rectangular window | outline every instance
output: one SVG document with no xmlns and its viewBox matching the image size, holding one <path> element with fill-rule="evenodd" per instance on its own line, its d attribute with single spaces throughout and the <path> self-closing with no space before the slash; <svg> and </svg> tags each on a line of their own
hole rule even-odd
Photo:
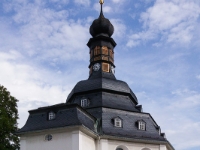
<svg viewBox="0 0 200 150">
<path fill-rule="evenodd" d="M 89 106 L 89 100 L 85 98 L 83 99 L 81 99 L 81 105 L 82 107 L 86 107 Z"/>
<path fill-rule="evenodd" d="M 146 130 L 146 126 L 145 122 L 141 121 L 139 121 L 138 126 L 139 130 Z"/>
<path fill-rule="evenodd" d="M 108 48 L 105 46 L 103 46 L 102 49 L 102 54 L 107 55 L 108 55 Z"/>
<path fill-rule="evenodd" d="M 94 55 L 98 55 L 101 54 L 101 50 L 99 46 L 96 46 L 94 50 Z"/>
<path fill-rule="evenodd" d="M 110 56 L 113 60 L 114 58 L 114 54 L 112 50 L 110 48 L 109 53 Z"/>
<path fill-rule="evenodd" d="M 49 120 L 51 120 L 55 119 L 55 113 L 53 112 L 49 112 Z"/>
<path fill-rule="evenodd" d="M 107 63 L 102 63 L 102 71 L 107 72 L 109 72 L 109 64 Z"/>
<path fill-rule="evenodd" d="M 122 123 L 121 119 L 117 118 L 116 119 L 115 117 L 114 122 L 115 127 L 122 127 Z"/>
</svg>

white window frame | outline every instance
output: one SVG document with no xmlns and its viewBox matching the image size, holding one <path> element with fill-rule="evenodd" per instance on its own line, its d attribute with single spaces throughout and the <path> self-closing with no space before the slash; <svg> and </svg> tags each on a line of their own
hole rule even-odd
<svg viewBox="0 0 200 150">
<path fill-rule="evenodd" d="M 138 121 L 138 129 L 141 130 L 145 131 L 146 129 L 146 123 L 143 121 Z"/>
<path fill-rule="evenodd" d="M 48 116 L 48 120 L 54 120 L 56 116 L 54 112 L 52 111 L 50 112 L 49 112 Z"/>
<path fill-rule="evenodd" d="M 114 118 L 114 126 L 117 127 L 122 127 L 122 120 L 119 118 Z"/>
<path fill-rule="evenodd" d="M 83 98 L 82 100 L 81 98 L 81 105 L 82 107 L 86 107 L 89 106 L 89 100 L 87 98 Z"/>
</svg>

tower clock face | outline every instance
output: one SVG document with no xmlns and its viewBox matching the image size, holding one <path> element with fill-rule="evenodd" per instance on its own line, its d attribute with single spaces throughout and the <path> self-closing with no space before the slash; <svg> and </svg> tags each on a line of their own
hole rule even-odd
<svg viewBox="0 0 200 150">
<path fill-rule="evenodd" d="M 98 71 L 100 68 L 100 64 L 99 63 L 95 63 L 93 67 L 94 72 L 95 71 Z"/>
</svg>

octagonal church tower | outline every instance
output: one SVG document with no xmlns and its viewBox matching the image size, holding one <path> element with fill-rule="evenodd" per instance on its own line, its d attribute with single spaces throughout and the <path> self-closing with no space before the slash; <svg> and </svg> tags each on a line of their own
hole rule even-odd
<svg viewBox="0 0 200 150">
<path fill-rule="evenodd" d="M 67 97 L 66 103 L 57 104 L 52 106 L 44 107 L 29 111 L 29 116 L 26 123 L 17 133 L 20 137 L 20 142 L 21 150 L 56 150 L 54 149 L 63 150 L 174 150 L 174 148 L 166 138 L 164 133 L 161 133 L 161 129 L 149 113 L 142 112 L 142 106 L 138 104 L 137 98 L 126 82 L 117 80 L 115 76 L 114 51 L 116 44 L 112 36 L 114 32 L 114 28 L 110 21 L 104 17 L 102 9 L 103 0 L 100 0 L 101 10 L 99 17 L 95 20 L 93 22 L 90 28 L 90 33 L 92 37 L 87 44 L 89 48 L 90 57 L 89 72 L 89 79 L 78 82 Z"/>
</svg>

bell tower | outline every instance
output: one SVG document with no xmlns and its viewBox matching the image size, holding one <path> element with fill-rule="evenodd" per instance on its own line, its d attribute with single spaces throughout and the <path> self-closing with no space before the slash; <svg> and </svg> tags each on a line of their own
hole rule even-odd
<svg viewBox="0 0 200 150">
<path fill-rule="evenodd" d="M 104 77 L 111 78 L 115 79 L 114 72 L 115 74 L 114 55 L 114 49 L 116 45 L 116 44 L 113 38 L 111 38 L 111 37 L 114 32 L 114 28 L 110 21 L 106 18 L 105 18 L 103 14 L 103 10 L 102 6 L 104 2 L 103 0 L 100 0 L 101 8 L 100 14 L 98 19 L 94 20 L 91 26 L 90 27 L 90 33 L 92 36 L 92 37 L 87 44 L 87 45 L 90 49 L 90 62 L 89 67 L 90 71 L 89 75 L 89 79 L 94 78 Z"/>
</svg>

